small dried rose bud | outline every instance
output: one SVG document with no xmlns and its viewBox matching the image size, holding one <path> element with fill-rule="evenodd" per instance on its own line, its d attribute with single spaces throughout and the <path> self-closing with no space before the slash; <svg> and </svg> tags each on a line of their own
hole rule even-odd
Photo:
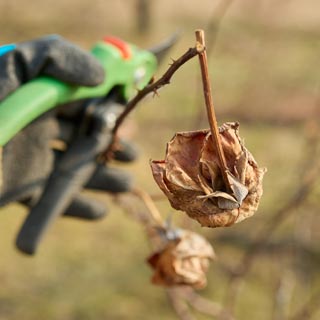
<svg viewBox="0 0 320 320">
<path fill-rule="evenodd" d="M 207 240 L 195 233 L 183 230 L 179 230 L 176 237 L 167 240 L 166 244 L 162 250 L 149 257 L 148 261 L 154 270 L 154 274 L 151 281 L 155 284 L 167 286 L 186 285 L 199 289 L 205 287 L 207 282 L 206 277 L 206 273 L 209 267 L 209 261 L 215 257 L 213 249 Z"/>
<path fill-rule="evenodd" d="M 168 144 L 165 159 L 161 161 L 152 161 L 151 166 L 154 178 L 158 185 L 168 198 L 173 208 L 184 211 L 192 218 L 197 220 L 203 226 L 212 227 L 229 226 L 253 215 L 257 209 L 262 193 L 262 180 L 266 169 L 259 167 L 251 154 L 244 146 L 238 134 L 239 123 L 226 123 L 218 129 L 228 169 L 227 175 L 231 190 L 227 190 L 222 177 L 217 150 L 214 149 L 211 139 L 211 132 L 207 130 L 177 133 Z"/>
</svg>

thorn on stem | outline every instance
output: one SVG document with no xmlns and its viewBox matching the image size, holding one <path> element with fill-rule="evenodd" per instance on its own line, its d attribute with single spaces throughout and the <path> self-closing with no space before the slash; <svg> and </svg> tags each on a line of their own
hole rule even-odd
<svg viewBox="0 0 320 320">
<path fill-rule="evenodd" d="M 155 96 L 159 97 L 159 94 L 157 89 L 154 89 L 153 92 L 153 99 Z"/>
</svg>

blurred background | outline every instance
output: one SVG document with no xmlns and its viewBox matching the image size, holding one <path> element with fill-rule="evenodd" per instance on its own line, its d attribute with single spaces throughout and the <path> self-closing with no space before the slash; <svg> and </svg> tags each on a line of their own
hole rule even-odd
<svg viewBox="0 0 320 320">
<path fill-rule="evenodd" d="M 254 217 L 230 228 L 218 229 L 205 229 L 185 218 L 185 214 L 171 210 L 166 198 L 156 202 L 164 217 L 173 213 L 175 223 L 205 235 L 215 249 L 218 259 L 210 268 L 207 288 L 201 291 L 201 295 L 224 306 L 238 319 L 320 319 L 320 276 L 318 270 L 320 264 L 319 163 L 320 70 L 318 64 L 320 49 L 320 2 L 316 0 L 185 0 L 144 1 L 140 0 L 94 0 L 42 1 L 0 0 L 0 44 L 17 42 L 52 33 L 59 34 L 87 49 L 105 35 L 115 35 L 146 49 L 156 44 L 178 30 L 182 36 L 159 69 L 158 76 L 166 70 L 172 58 L 177 58 L 195 44 L 194 29 L 205 28 L 209 53 L 209 63 L 214 99 L 219 123 L 230 121 L 240 121 L 240 135 L 260 166 L 268 168 L 264 183 L 264 195 L 259 209 Z M 142 227 L 104 194 L 93 194 L 100 199 L 104 199 L 110 208 L 110 215 L 102 221 L 90 223 L 65 218 L 58 221 L 48 233 L 37 256 L 31 259 L 19 253 L 14 248 L 15 235 L 27 213 L 20 205 L 11 205 L 1 209 L 0 240 L 0 320 L 23 319 L 71 320 L 116 319 L 176 319 L 163 288 L 150 284 L 151 271 L 144 261 L 151 252 Z M 202 95 L 198 62 L 194 59 L 182 67 L 175 75 L 170 85 L 161 90 L 158 97 L 149 98 L 141 103 L 132 117 L 136 124 L 134 139 L 139 146 L 141 155 L 137 163 L 124 166 L 135 178 L 137 186 L 155 195 L 161 194 L 153 180 L 149 166 L 149 159 L 163 159 L 166 145 L 175 132 L 208 127 Z M 195 313 L 195 319 L 209 319 L 199 313 Z"/>
</svg>

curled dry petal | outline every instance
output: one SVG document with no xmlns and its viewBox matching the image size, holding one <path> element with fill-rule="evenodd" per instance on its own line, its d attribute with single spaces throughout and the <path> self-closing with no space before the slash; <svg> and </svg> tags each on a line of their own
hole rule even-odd
<svg viewBox="0 0 320 320">
<path fill-rule="evenodd" d="M 198 289 L 203 287 L 207 284 L 206 273 L 209 267 L 209 261 L 215 257 L 213 249 L 206 239 L 195 233 L 181 229 L 178 237 L 167 241 L 163 249 L 151 256 L 148 261 L 154 270 L 154 274 L 152 280 L 154 284 L 167 286 L 188 285 Z"/>
<path fill-rule="evenodd" d="M 184 211 L 192 218 L 196 219 L 201 225 L 209 227 L 229 226 L 253 215 L 257 209 L 262 193 L 262 180 L 266 169 L 259 167 L 251 154 L 244 146 L 238 134 L 238 123 L 225 123 L 220 129 L 220 137 L 228 168 L 227 175 L 231 190 L 227 190 L 222 177 L 219 163 L 218 154 L 213 145 L 210 131 L 206 130 L 177 133 L 167 145 L 165 160 L 150 162 L 154 178 L 158 185 L 168 198 L 173 208 Z"/>
</svg>

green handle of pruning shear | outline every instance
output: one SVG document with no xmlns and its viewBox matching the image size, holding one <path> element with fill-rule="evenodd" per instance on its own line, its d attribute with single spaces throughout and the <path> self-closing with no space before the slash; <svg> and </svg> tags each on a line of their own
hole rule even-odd
<svg viewBox="0 0 320 320">
<path fill-rule="evenodd" d="M 93 48 L 91 52 L 102 64 L 106 74 L 105 81 L 101 84 L 95 87 L 88 87 L 72 86 L 50 77 L 39 77 L 25 84 L 9 96 L 0 105 L 0 146 L 4 146 L 14 135 L 35 119 L 47 111 L 59 105 L 77 100 L 100 97 L 104 97 L 116 86 L 121 87 L 123 96 L 127 101 L 131 97 L 136 90 L 141 89 L 149 82 L 155 71 L 157 66 L 156 57 L 151 53 L 144 50 L 140 50 L 136 47 L 132 45 L 127 45 L 131 53 L 131 57 L 124 57 L 119 49 L 111 43 L 99 42 Z"/>
</svg>

